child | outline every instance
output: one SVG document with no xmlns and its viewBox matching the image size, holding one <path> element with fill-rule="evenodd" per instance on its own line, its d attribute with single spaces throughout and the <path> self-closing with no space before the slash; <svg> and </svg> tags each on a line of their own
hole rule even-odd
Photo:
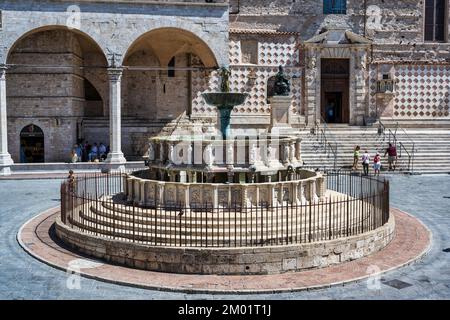
<svg viewBox="0 0 450 320">
<path fill-rule="evenodd" d="M 374 166 L 375 176 L 379 176 L 380 175 L 381 165 L 381 157 L 379 153 L 378 152 L 374 158 Z"/>
</svg>

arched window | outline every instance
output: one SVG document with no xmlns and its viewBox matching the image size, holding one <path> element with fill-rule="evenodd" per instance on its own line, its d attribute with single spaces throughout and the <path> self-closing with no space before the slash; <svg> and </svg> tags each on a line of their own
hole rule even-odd
<svg viewBox="0 0 450 320">
<path fill-rule="evenodd" d="M 44 144 L 44 134 L 41 128 L 33 124 L 30 124 L 22 129 L 20 136 L 20 163 L 41 163 L 45 161 Z"/>
</svg>

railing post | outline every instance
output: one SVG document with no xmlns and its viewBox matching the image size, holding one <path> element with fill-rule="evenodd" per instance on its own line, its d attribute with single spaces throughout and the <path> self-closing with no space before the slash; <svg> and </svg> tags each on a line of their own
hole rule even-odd
<svg viewBox="0 0 450 320">
<path fill-rule="evenodd" d="M 328 208 L 329 224 L 328 222 L 329 228 L 329 240 L 333 239 L 332 238 L 332 226 L 331 228 L 332 220 L 332 198 L 330 195 L 330 198 L 328 200 Z"/>
<path fill-rule="evenodd" d="M 133 218 L 132 222 L 132 226 L 133 238 L 133 242 L 135 242 L 135 208 L 133 205 L 133 213 L 132 220 Z"/>
<path fill-rule="evenodd" d="M 349 206 L 350 202 L 349 200 L 349 196 L 347 193 L 346 202 L 346 235 L 348 238 L 349 234 L 349 219 L 350 211 Z"/>
<path fill-rule="evenodd" d="M 308 238 L 309 240 L 307 241 L 311 242 L 312 240 L 311 227 L 312 229 L 312 199 L 310 199 L 309 206 L 309 233 Z"/>
</svg>

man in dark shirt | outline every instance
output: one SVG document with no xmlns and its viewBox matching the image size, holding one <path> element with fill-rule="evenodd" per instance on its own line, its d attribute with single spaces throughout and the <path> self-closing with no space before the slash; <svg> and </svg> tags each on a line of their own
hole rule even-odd
<svg viewBox="0 0 450 320">
<path fill-rule="evenodd" d="M 388 157 L 389 171 L 393 170 L 394 172 L 396 168 L 397 155 L 397 151 L 395 146 L 391 143 L 389 143 L 389 147 L 387 148 L 385 153 L 384 156 L 388 155 Z"/>
</svg>

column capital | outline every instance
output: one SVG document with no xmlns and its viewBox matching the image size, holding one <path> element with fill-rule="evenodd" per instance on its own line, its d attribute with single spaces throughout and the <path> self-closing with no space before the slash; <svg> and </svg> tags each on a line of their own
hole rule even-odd
<svg viewBox="0 0 450 320">
<path fill-rule="evenodd" d="M 6 72 L 8 68 L 5 64 L 0 64 L 0 80 L 5 80 L 6 76 Z"/>
<path fill-rule="evenodd" d="M 123 72 L 123 68 L 119 67 L 120 68 L 108 68 L 107 70 L 110 80 L 115 81 L 119 81 L 121 79 Z"/>
</svg>

